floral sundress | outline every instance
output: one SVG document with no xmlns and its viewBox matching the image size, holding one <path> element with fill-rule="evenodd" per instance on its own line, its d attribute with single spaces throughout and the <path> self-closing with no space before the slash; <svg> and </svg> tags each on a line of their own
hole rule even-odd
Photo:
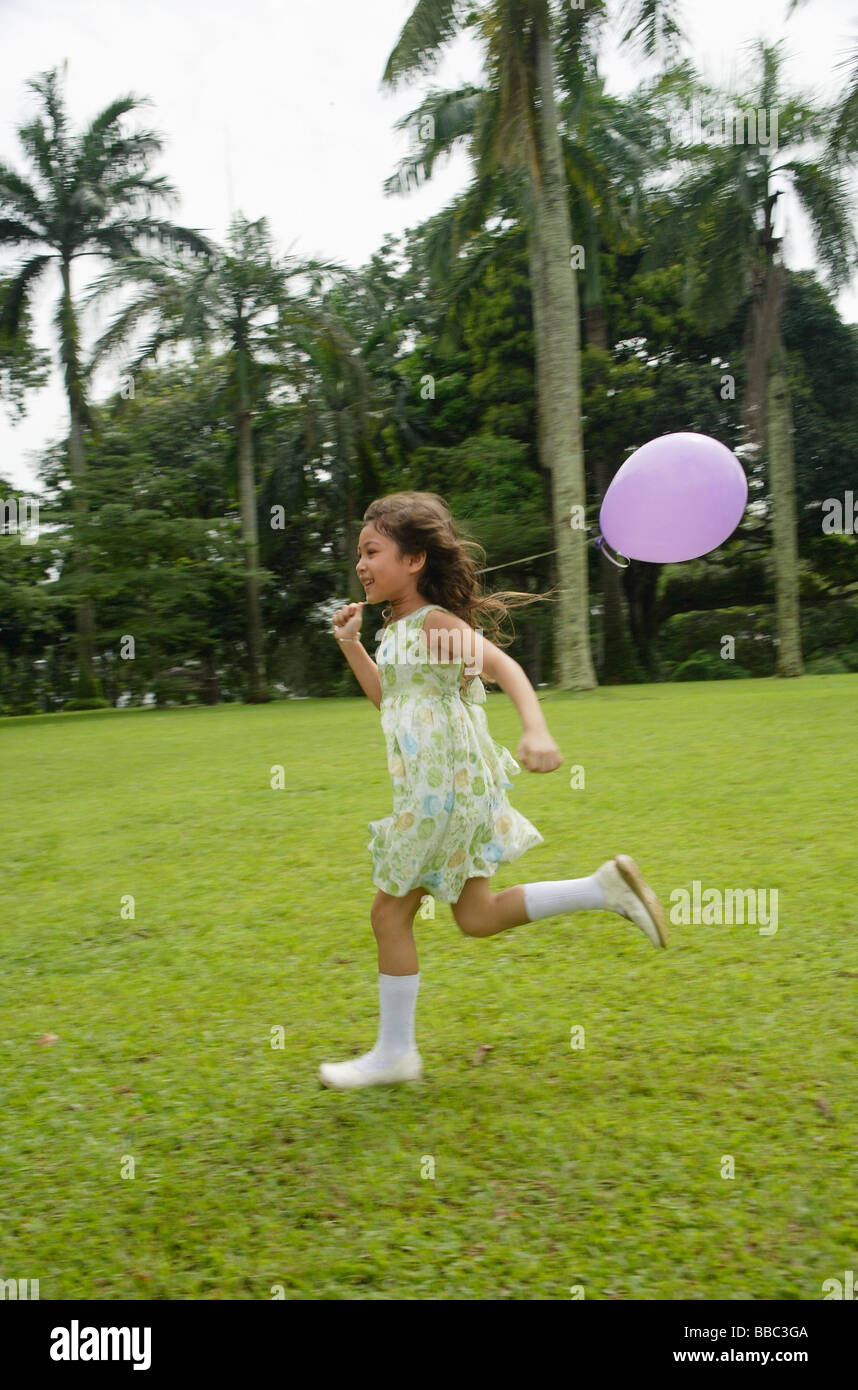
<svg viewBox="0 0 858 1390">
<path fill-rule="evenodd" d="M 486 691 L 479 676 L 469 677 L 465 656 L 455 661 L 441 661 L 422 629 L 426 615 L 441 605 L 428 604 L 388 627 L 375 654 L 382 688 L 380 711 L 393 790 L 393 814 L 369 823 L 373 883 L 397 898 L 422 885 L 440 902 L 456 903 L 468 878 L 494 876 L 500 863 L 508 863 L 545 841 L 539 831 L 507 801 L 506 792 L 521 769 L 509 751 L 491 738 L 485 709 Z"/>
</svg>

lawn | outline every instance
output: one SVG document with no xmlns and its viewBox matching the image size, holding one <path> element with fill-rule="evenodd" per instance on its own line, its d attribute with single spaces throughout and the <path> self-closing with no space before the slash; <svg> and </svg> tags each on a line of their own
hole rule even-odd
<svg viewBox="0 0 858 1390">
<path fill-rule="evenodd" d="M 606 688 L 580 695 L 544 691 L 543 712 L 566 760 L 558 773 L 518 775 L 510 799 L 541 830 L 546 843 L 498 871 L 492 886 L 588 874 L 615 852 L 632 853 L 666 905 L 678 888 L 778 890 L 776 932 L 746 922 L 672 925 L 670 949 L 658 952 L 623 918 L 591 912 L 539 921 L 482 940 L 461 935 L 446 904 L 415 924 L 421 971 L 416 1033 L 426 1072 L 421 1084 L 338 1093 L 318 1085 L 318 1063 L 363 1053 L 375 1042 L 378 998 L 367 822 L 390 812 L 391 792 L 378 713 L 365 698 L 193 709 L 129 710 L 0 720 L 3 775 L 2 1120 L 0 1278 L 39 1278 L 41 1299 L 629 1299 L 821 1300 L 823 1282 L 858 1268 L 856 1021 L 858 1014 L 858 898 L 855 887 L 858 675 Z M 521 726 L 509 698 L 497 692 L 486 705 L 493 736 L 516 752 Z"/>
</svg>

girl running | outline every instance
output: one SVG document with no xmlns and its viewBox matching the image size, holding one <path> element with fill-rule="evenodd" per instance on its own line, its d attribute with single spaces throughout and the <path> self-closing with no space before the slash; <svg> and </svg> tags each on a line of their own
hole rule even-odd
<svg viewBox="0 0 858 1390">
<path fill-rule="evenodd" d="M 369 823 L 373 881 L 378 889 L 370 914 L 378 950 L 380 1021 L 375 1048 L 355 1060 L 320 1065 L 321 1083 L 340 1090 L 421 1079 L 424 1070 L 415 1040 L 415 1010 L 420 977 L 412 923 L 425 894 L 448 903 L 462 932 L 483 938 L 518 925 L 583 909 L 616 912 L 640 927 L 655 947 L 668 944 L 664 910 L 632 859 L 618 854 L 586 878 L 530 883 L 491 893 L 488 882 L 501 863 L 510 863 L 544 840 L 539 831 L 509 803 L 506 792 L 521 769 L 508 750 L 492 740 L 485 714 L 485 688 L 477 671 L 508 693 L 522 718 L 523 732 L 516 756 L 533 772 L 554 772 L 564 761 L 547 728 L 537 697 L 521 666 L 470 625 L 475 614 L 504 616 L 515 600 L 533 603 L 540 595 L 482 594 L 471 548 L 482 549 L 462 537 L 442 499 L 433 493 L 401 492 L 374 501 L 364 514 L 356 565 L 369 604 L 388 602 L 377 666 L 359 641 L 364 602 L 344 605 L 333 616 L 335 634 L 363 690 L 380 711 L 393 787 L 393 815 Z"/>
</svg>

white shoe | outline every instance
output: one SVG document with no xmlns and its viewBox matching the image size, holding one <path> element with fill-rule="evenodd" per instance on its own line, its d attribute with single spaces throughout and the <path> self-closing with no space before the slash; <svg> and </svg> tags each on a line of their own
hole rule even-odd
<svg viewBox="0 0 858 1390">
<path fill-rule="evenodd" d="M 605 892 L 607 909 L 621 914 L 639 927 L 655 947 L 667 947 L 667 924 L 661 903 L 644 878 L 634 860 L 622 854 L 603 864 L 596 872 L 595 876 Z"/>
<path fill-rule="evenodd" d="M 319 1078 L 325 1086 L 338 1089 L 352 1089 L 372 1085 L 421 1080 L 423 1075 L 422 1060 L 416 1048 L 384 1065 L 379 1065 L 373 1051 L 354 1060 L 340 1063 L 322 1063 L 319 1070 Z"/>
</svg>

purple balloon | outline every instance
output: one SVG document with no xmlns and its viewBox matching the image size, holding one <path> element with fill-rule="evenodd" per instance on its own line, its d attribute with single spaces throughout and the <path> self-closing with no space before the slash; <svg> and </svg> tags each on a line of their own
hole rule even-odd
<svg viewBox="0 0 858 1390">
<path fill-rule="evenodd" d="M 748 489 L 744 468 L 734 454 L 720 442 L 702 434 L 687 432 L 664 435 L 643 445 L 622 464 L 606 492 L 600 512 L 600 525 L 603 537 L 614 550 L 631 559 L 662 563 L 680 562 L 704 555 L 722 544 L 737 527 L 746 509 Z"/>
</svg>

